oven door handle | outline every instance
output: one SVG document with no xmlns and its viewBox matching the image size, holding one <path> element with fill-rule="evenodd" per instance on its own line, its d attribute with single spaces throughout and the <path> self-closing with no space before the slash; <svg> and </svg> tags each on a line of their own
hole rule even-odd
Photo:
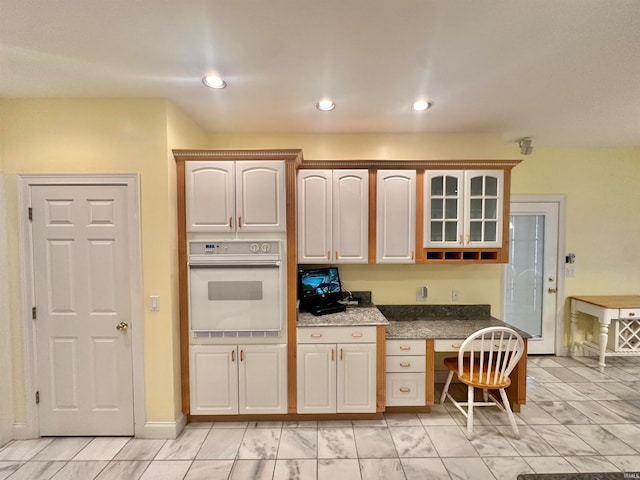
<svg viewBox="0 0 640 480">
<path fill-rule="evenodd" d="M 211 260 L 205 261 L 198 260 L 194 261 L 192 260 L 188 262 L 188 266 L 193 267 L 226 267 L 230 266 L 235 267 L 250 267 L 254 266 L 259 267 L 278 267 L 281 265 L 281 261 L 277 260 L 255 260 L 247 261 L 235 260 L 217 259 L 214 263 Z"/>
</svg>

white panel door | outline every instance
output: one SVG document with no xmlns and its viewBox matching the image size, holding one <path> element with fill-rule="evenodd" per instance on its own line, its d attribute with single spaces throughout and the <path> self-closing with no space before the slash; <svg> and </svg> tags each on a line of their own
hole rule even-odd
<svg viewBox="0 0 640 480">
<path fill-rule="evenodd" d="M 59 186 L 33 186 L 31 191 L 35 305 L 37 309 L 36 330 L 37 382 L 40 394 L 39 417 L 41 435 L 133 435 L 133 417 L 132 353 L 130 332 L 132 328 L 129 277 L 126 186 L 97 186 L 63 185 Z"/>
<path fill-rule="evenodd" d="M 238 414 L 238 386 L 237 347 L 233 345 L 190 345 L 190 414 L 194 415 L 229 414 Z"/>
<path fill-rule="evenodd" d="M 416 172 L 411 170 L 378 170 L 377 178 L 377 263 L 415 263 L 415 216 L 416 196 L 415 192 Z"/>
<path fill-rule="evenodd" d="M 337 351 L 338 358 L 337 377 L 337 413 L 367 413 L 376 411 L 376 344 L 337 344 Z"/>
<path fill-rule="evenodd" d="M 368 217 L 369 205 L 368 170 L 333 170 L 333 244 L 334 260 L 339 263 L 368 263 Z"/>
<path fill-rule="evenodd" d="M 240 359 L 239 368 L 239 414 L 266 414 L 287 413 L 286 345 L 242 345 L 238 346 Z"/>
<path fill-rule="evenodd" d="M 242 161 L 236 163 L 236 226 L 238 232 L 286 232 L 285 161 L 258 161 L 254 162 Z"/>
<path fill-rule="evenodd" d="M 331 262 L 332 240 L 332 170 L 299 170 L 297 182 L 298 250 L 298 263 L 312 263 L 319 264 Z"/>
<path fill-rule="evenodd" d="M 297 349 L 297 389 L 298 413 L 336 413 L 336 344 L 298 344 Z"/>
<path fill-rule="evenodd" d="M 234 193 L 235 189 L 234 172 L 234 162 L 226 162 L 193 161 L 185 163 L 185 183 L 187 232 L 232 232 L 236 230 L 235 202 Z"/>
</svg>

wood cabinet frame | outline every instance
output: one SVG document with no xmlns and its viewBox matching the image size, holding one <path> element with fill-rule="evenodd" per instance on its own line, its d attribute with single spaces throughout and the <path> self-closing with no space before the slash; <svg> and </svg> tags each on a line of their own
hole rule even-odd
<svg viewBox="0 0 640 480">
<path fill-rule="evenodd" d="M 511 169 L 519 164 L 521 160 L 338 160 L 304 161 L 301 149 L 227 149 L 203 150 L 180 149 L 172 151 L 176 162 L 178 245 L 179 316 L 182 412 L 190 415 L 189 374 L 189 334 L 187 245 L 185 199 L 185 161 L 197 161 L 284 160 L 286 164 L 286 193 L 287 295 L 286 299 L 287 339 L 288 415 L 262 415 L 261 418 L 278 419 L 291 419 L 296 417 L 297 401 L 296 315 L 297 277 L 296 174 L 298 169 L 367 169 L 369 173 L 369 227 L 368 262 L 373 265 L 376 261 L 376 191 L 377 169 L 407 169 L 416 170 L 416 263 L 504 263 L 508 261 L 508 229 Z M 464 256 L 460 249 L 442 249 L 441 258 L 435 259 L 429 253 L 430 249 L 423 249 L 424 193 L 424 170 L 462 170 L 467 169 L 504 169 L 503 247 L 498 249 L 476 249 L 474 254 Z M 344 418 L 371 418 L 385 411 L 385 326 L 377 326 L 377 414 L 342 414 Z M 427 362 L 426 408 L 433 403 L 433 365 Z M 203 420 L 238 420 L 241 416 L 199 417 Z M 516 381 L 520 400 L 524 403 L 524 387 L 521 381 Z M 427 340 L 427 359 L 433 351 L 433 340 Z"/>
</svg>

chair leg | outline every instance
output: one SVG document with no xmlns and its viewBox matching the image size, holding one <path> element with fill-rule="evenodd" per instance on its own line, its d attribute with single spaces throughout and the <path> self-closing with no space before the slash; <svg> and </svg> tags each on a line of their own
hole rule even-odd
<svg viewBox="0 0 640 480">
<path fill-rule="evenodd" d="M 440 398 L 440 404 L 443 404 L 445 400 L 449 387 L 453 377 L 454 371 L 450 370 L 444 387 Z"/>
<path fill-rule="evenodd" d="M 510 406 L 509 400 L 506 393 L 504 388 L 499 389 L 502 400 L 510 422 L 516 438 L 519 438 L 519 432 L 515 418 Z"/>
<path fill-rule="evenodd" d="M 473 429 L 473 416 L 474 394 L 474 387 L 468 384 L 468 395 L 467 418 L 467 432 L 468 436 L 471 436 Z"/>
<path fill-rule="evenodd" d="M 489 397 L 488 390 L 489 389 L 484 389 L 482 390 L 483 394 L 483 398 L 484 402 L 488 402 Z"/>
</svg>

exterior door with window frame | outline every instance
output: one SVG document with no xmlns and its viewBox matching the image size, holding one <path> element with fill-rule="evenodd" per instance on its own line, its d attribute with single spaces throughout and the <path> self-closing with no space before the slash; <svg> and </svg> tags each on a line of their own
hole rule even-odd
<svg viewBox="0 0 640 480">
<path fill-rule="evenodd" d="M 503 320 L 531 334 L 532 338 L 528 341 L 528 354 L 557 354 L 558 310 L 558 290 L 562 290 L 563 280 L 559 270 L 560 225 L 561 203 L 557 201 L 544 201 L 544 197 L 539 197 L 541 201 L 519 201 L 518 197 L 513 197 L 510 210 L 510 262 L 504 267 L 503 284 Z"/>
</svg>

